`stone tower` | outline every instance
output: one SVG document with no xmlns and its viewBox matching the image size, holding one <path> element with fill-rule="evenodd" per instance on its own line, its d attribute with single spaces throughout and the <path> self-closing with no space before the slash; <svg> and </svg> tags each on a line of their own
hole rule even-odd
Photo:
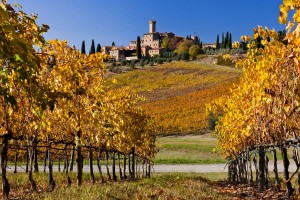
<svg viewBox="0 0 300 200">
<path fill-rule="evenodd" d="M 149 33 L 155 33 L 156 31 L 156 21 L 154 20 L 150 20 L 149 23 Z"/>
</svg>

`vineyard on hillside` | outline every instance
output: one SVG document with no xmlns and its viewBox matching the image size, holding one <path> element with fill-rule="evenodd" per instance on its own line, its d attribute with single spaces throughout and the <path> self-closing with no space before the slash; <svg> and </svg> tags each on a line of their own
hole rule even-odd
<svg viewBox="0 0 300 200">
<path fill-rule="evenodd" d="M 153 67 L 147 67 L 137 70 L 111 76 L 107 81 L 112 88 L 124 88 L 128 87 L 131 92 L 136 92 L 141 96 L 145 96 L 145 101 L 140 102 L 141 107 L 144 108 L 147 113 L 153 117 L 159 128 L 159 132 L 163 134 L 180 133 L 185 133 L 199 131 L 207 128 L 207 117 L 205 111 L 205 104 L 210 103 L 211 101 L 229 93 L 229 89 L 233 84 L 237 82 L 241 74 L 239 69 L 188 62 L 174 62 Z M 113 84 L 111 80 L 117 81 Z"/>
</svg>

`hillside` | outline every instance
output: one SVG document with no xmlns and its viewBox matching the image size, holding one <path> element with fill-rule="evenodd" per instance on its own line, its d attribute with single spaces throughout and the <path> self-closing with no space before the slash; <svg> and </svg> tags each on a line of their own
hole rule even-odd
<svg viewBox="0 0 300 200">
<path fill-rule="evenodd" d="M 109 77 L 107 83 L 112 87 L 129 87 L 131 91 L 147 98 L 139 104 L 153 117 L 160 128 L 160 133 L 168 134 L 175 133 L 187 133 L 200 131 L 207 128 L 207 120 L 205 114 L 205 104 L 211 102 L 212 100 L 228 93 L 230 86 L 239 79 L 238 78 L 241 74 L 241 70 L 234 68 L 219 66 L 196 62 L 174 62 L 152 67 L 146 67 L 124 73 L 114 75 Z M 109 81 L 113 78 L 118 82 L 113 84 Z"/>
</svg>

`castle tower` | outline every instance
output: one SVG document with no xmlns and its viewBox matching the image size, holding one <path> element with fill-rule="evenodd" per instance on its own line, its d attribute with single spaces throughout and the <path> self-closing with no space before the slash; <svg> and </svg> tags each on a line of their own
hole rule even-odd
<svg viewBox="0 0 300 200">
<path fill-rule="evenodd" d="M 156 21 L 154 20 L 150 20 L 149 23 L 149 33 L 155 33 L 156 31 Z"/>
</svg>

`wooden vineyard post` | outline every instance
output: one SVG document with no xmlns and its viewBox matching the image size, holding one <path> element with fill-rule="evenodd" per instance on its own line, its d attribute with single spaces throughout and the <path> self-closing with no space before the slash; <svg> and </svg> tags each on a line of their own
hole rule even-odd
<svg viewBox="0 0 300 200">
<path fill-rule="evenodd" d="M 15 162 L 14 169 L 14 173 L 17 173 L 17 167 L 18 157 L 19 149 L 19 145 L 17 145 L 17 147 L 15 157 Z"/>
<path fill-rule="evenodd" d="M 293 153 L 293 157 L 292 157 L 295 162 L 295 163 L 297 167 L 298 181 L 298 185 L 300 185 L 300 174 L 299 170 L 300 166 L 300 161 L 299 157 L 298 148 L 297 146 L 294 146 Z M 300 188 L 298 188 L 298 191 L 300 191 Z"/>
<path fill-rule="evenodd" d="M 66 176 L 67 186 L 71 186 L 71 180 L 69 174 L 68 158 L 67 148 L 67 144 L 65 144 L 64 147 L 64 155 L 65 159 L 64 157 L 65 162 L 64 160 L 65 164 Z"/>
<path fill-rule="evenodd" d="M 33 147 L 34 161 L 34 172 L 36 172 L 34 173 L 39 172 L 38 163 L 38 152 L 37 147 L 38 143 L 36 139 L 33 141 Z"/>
<path fill-rule="evenodd" d="M 251 158 L 249 150 L 247 150 L 247 160 L 249 161 L 249 165 L 250 177 L 250 184 L 253 184 L 253 178 L 252 167 Z"/>
<path fill-rule="evenodd" d="M 278 174 L 277 161 L 277 157 L 276 150 L 274 147 L 272 150 L 273 158 L 274 162 L 273 160 L 274 164 L 274 169 L 273 169 L 275 176 L 275 181 L 277 188 L 279 185 L 279 178 Z"/>
<path fill-rule="evenodd" d="M 106 167 L 107 171 L 108 179 L 111 180 L 111 176 L 109 170 L 108 164 L 109 154 L 107 149 L 106 151 Z"/>
<path fill-rule="evenodd" d="M 132 174 L 131 178 L 134 179 L 135 177 L 135 149 L 133 146 L 132 151 Z"/>
<path fill-rule="evenodd" d="M 117 181 L 116 170 L 115 154 L 115 151 L 113 151 L 112 156 L 112 160 L 113 158 L 112 162 L 113 160 L 112 167 L 113 181 Z"/>
<path fill-rule="evenodd" d="M 49 136 L 47 136 L 47 141 L 48 145 L 47 150 L 48 154 L 47 158 L 48 156 L 48 171 L 49 169 L 48 176 L 48 189 L 49 191 L 53 191 L 55 187 L 55 182 L 53 176 L 53 169 L 51 155 L 51 146 Z"/>
<path fill-rule="evenodd" d="M 83 167 L 83 161 L 81 149 L 81 145 L 80 140 L 82 134 L 80 129 L 78 132 L 77 130 L 77 138 L 78 140 L 76 144 L 77 157 L 76 161 L 77 167 L 77 185 L 80 186 L 82 185 Z"/>
<path fill-rule="evenodd" d="M 287 188 L 286 193 L 289 198 L 293 193 L 294 191 L 294 187 L 293 189 L 291 182 L 289 178 L 289 173 L 288 168 L 289 170 L 289 163 L 290 165 L 288 158 L 287 152 L 287 148 L 286 147 L 282 147 L 281 152 L 282 150 L 282 156 L 284 168 L 284 177 L 286 181 L 286 190 Z"/>
<path fill-rule="evenodd" d="M 265 187 L 268 188 L 269 184 L 269 174 L 268 167 L 269 159 L 267 155 L 265 155 Z"/>
<path fill-rule="evenodd" d="M 44 155 L 44 172 L 46 172 L 47 161 L 48 155 L 48 151 L 46 148 Z"/>
<path fill-rule="evenodd" d="M 121 163 L 120 159 L 121 161 L 120 154 L 118 151 L 118 161 L 119 173 L 121 181 L 123 178 L 121 164 Z"/>
<path fill-rule="evenodd" d="M 8 157 L 8 142 L 11 138 L 11 133 L 8 133 L 4 135 L 3 138 L 0 148 L 0 158 L 1 170 L 2 188 L 2 199 L 9 199 L 10 187 L 10 185 L 7 179 L 6 174 L 6 168 Z"/>
<path fill-rule="evenodd" d="M 96 183 L 95 182 L 95 180 L 93 168 L 93 153 L 92 148 L 90 145 L 89 152 L 89 160 L 90 174 L 90 179 L 92 184 Z"/>
<path fill-rule="evenodd" d="M 259 150 L 259 191 L 261 192 L 265 190 L 266 177 L 265 176 L 265 149 L 262 147 L 260 147 Z"/>
<path fill-rule="evenodd" d="M 76 146 L 72 145 L 71 157 L 70 162 L 70 172 L 74 171 L 73 170 L 74 161 L 75 153 L 75 147 Z"/>
<path fill-rule="evenodd" d="M 28 177 L 30 185 L 32 190 L 35 191 L 37 190 L 35 180 L 34 182 L 32 174 L 33 168 L 32 170 L 33 166 L 33 149 L 32 147 L 33 143 L 32 141 L 32 145 L 30 139 L 28 139 L 28 152 L 29 164 Z"/>
<path fill-rule="evenodd" d="M 123 169 L 124 179 L 128 178 L 127 177 L 126 172 L 126 162 L 127 158 L 125 154 L 124 153 L 123 164 Z"/>
<path fill-rule="evenodd" d="M 148 176 L 146 177 L 150 178 L 151 176 L 151 165 L 150 160 L 147 160 L 148 166 Z"/>
<path fill-rule="evenodd" d="M 257 162 L 256 155 L 256 153 L 253 158 L 254 165 L 256 174 L 256 180 L 255 180 L 258 185 L 258 183 L 259 175 Z"/>
<path fill-rule="evenodd" d="M 97 164 L 100 175 L 101 181 L 103 184 L 104 180 L 104 179 L 101 167 L 101 148 L 100 148 L 98 153 L 97 160 Z"/>
</svg>

